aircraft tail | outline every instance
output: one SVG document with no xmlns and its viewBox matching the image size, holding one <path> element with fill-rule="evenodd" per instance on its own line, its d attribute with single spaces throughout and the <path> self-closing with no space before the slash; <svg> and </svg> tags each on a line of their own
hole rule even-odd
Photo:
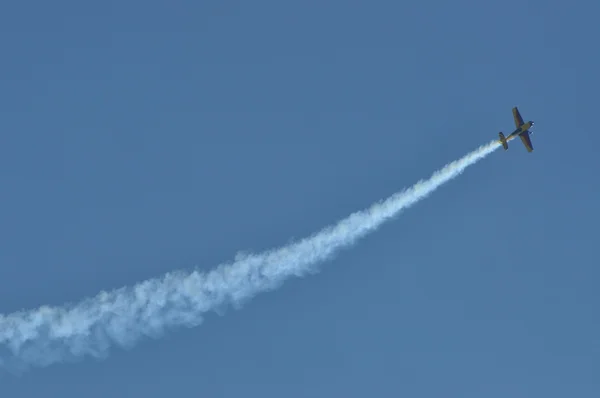
<svg viewBox="0 0 600 398">
<path fill-rule="evenodd" d="M 503 133 L 501 131 L 499 134 L 500 141 L 502 144 L 505 150 L 509 149 L 508 148 L 508 145 L 505 137 Z"/>
</svg>

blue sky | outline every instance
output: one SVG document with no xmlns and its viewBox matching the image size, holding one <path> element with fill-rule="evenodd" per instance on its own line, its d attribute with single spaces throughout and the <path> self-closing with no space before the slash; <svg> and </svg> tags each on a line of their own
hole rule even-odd
<svg viewBox="0 0 600 398">
<path fill-rule="evenodd" d="M 0 8 L 0 183 L 3 188 L 0 212 L 0 313 L 71 302 L 177 269 L 211 269 L 243 250 L 258 252 L 306 236 L 409 185 L 513 127 L 511 107 L 518 105 L 524 118 L 536 121 L 532 155 L 514 140 L 508 152 L 498 151 L 322 268 L 318 275 L 288 281 L 281 289 L 258 296 L 241 310 L 209 315 L 202 327 L 176 330 L 159 340 L 148 340 L 131 350 L 114 349 L 109 358 L 38 368 L 19 376 L 0 374 L 0 392 L 3 396 L 122 397 L 202 396 L 299 397 L 362 396 L 459 397 L 598 397 L 600 361 L 596 250 L 599 197 L 596 121 L 599 57 L 596 49 L 598 4 L 594 2 L 522 1 L 486 2 L 306 1 L 201 2 L 107 1 L 95 4 L 61 0 L 50 3 L 14 2 Z"/>
</svg>

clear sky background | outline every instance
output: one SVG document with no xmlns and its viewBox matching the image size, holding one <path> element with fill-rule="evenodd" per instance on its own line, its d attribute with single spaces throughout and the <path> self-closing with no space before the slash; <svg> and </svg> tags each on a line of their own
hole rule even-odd
<svg viewBox="0 0 600 398">
<path fill-rule="evenodd" d="M 146 340 L 132 350 L 113 349 L 110 358 L 34 369 L 20 376 L 0 372 L 1 397 L 400 397 L 596 397 L 600 395 L 600 350 L 598 234 L 600 188 L 597 123 L 600 57 L 597 52 L 599 3 L 595 1 L 312 1 L 91 1 L 7 2 L 0 7 L 0 187 L 0 313 L 74 301 L 178 269 L 211 269 L 240 250 L 261 251 L 305 236 L 399 190 L 514 127 L 510 108 L 518 105 L 525 120 L 535 120 L 531 155 L 517 139 L 506 152 L 498 151 L 323 267 L 318 275 L 288 281 L 279 290 L 258 296 L 241 310 L 210 315 L 199 328 L 177 330 L 158 340 Z"/>
</svg>

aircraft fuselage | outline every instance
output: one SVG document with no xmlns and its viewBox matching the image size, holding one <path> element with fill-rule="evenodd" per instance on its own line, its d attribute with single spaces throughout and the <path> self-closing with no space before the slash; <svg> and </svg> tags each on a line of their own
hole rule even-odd
<svg viewBox="0 0 600 398">
<path fill-rule="evenodd" d="M 513 137 L 518 136 L 528 131 L 533 125 L 534 124 L 533 121 L 527 121 L 529 122 L 525 123 L 511 133 L 507 139 Z"/>
</svg>

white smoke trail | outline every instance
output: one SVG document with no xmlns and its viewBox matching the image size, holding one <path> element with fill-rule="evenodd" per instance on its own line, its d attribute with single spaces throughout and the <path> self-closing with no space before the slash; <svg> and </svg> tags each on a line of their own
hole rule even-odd
<svg viewBox="0 0 600 398">
<path fill-rule="evenodd" d="M 257 293 L 275 289 L 289 276 L 299 276 L 316 271 L 316 265 L 328 259 L 341 248 L 349 246 L 403 210 L 427 196 L 440 186 L 459 175 L 468 167 L 494 151 L 499 145 L 497 141 L 492 141 L 436 172 L 428 180 L 422 180 L 411 187 L 342 220 L 305 239 L 262 254 L 238 255 L 233 263 L 223 264 L 206 274 L 198 271 L 169 273 L 161 278 L 147 280 L 134 286 L 101 293 L 76 304 L 59 307 L 46 307 L 0 316 L 0 366 L 21 370 L 30 365 L 45 366 L 58 362 L 71 361 L 88 355 L 99 358 L 107 356 L 111 344 L 129 348 L 144 336 L 159 337 L 168 328 L 199 325 L 205 312 L 221 309 L 228 304 L 238 307 Z"/>
</svg>

